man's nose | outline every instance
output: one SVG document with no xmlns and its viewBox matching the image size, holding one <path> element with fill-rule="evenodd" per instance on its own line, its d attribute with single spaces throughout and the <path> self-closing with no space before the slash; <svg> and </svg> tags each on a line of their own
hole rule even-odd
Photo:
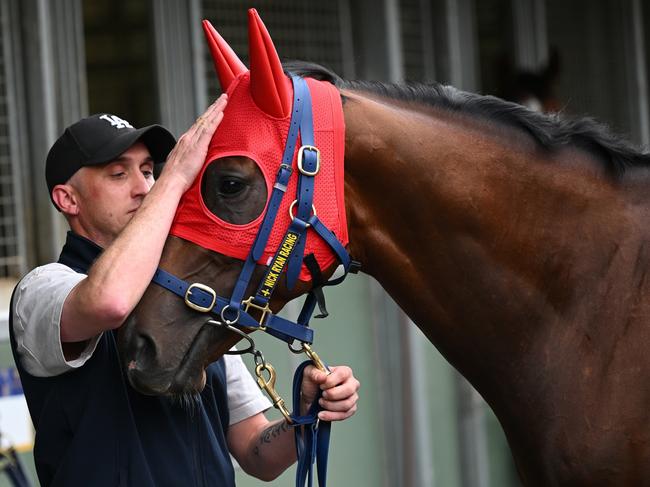
<svg viewBox="0 0 650 487">
<path fill-rule="evenodd" d="M 137 197 L 145 195 L 149 192 L 150 186 L 148 181 L 144 174 L 138 171 L 134 177 L 134 180 L 132 184 L 132 196 Z"/>
</svg>

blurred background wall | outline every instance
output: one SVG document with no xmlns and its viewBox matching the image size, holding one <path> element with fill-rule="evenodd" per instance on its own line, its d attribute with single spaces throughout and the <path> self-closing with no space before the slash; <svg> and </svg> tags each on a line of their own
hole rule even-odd
<svg viewBox="0 0 650 487">
<path fill-rule="evenodd" d="M 282 58 L 318 61 L 346 78 L 423 81 L 434 80 L 467 90 L 504 97 L 536 109 L 597 117 L 641 145 L 649 143 L 648 66 L 650 7 L 638 0 L 334 0 L 328 2 L 312 0 L 0 0 L 0 429 L 2 445 L 16 445 L 36 484 L 31 457 L 33 434 L 9 350 L 6 319 L 11 288 L 28 269 L 57 258 L 66 226 L 50 203 L 43 176 L 46 151 L 65 126 L 90 113 L 113 112 L 137 125 L 163 123 L 179 136 L 220 91 L 202 35 L 200 19 L 209 18 L 246 63 L 247 59 L 246 8 L 253 6 L 259 9 Z M 477 393 L 444 360 L 394 304 L 377 283 L 364 276 L 353 276 L 342 287 L 329 291 L 330 319 L 313 323 L 317 331 L 316 349 L 330 363 L 349 363 L 363 384 L 358 413 L 350 422 L 334 425 L 329 473 L 331 486 L 507 487 L 519 485 L 499 423 Z M 267 357 L 279 370 L 280 390 L 289 395 L 291 371 L 298 359 L 277 343 L 259 336 Z M 270 485 L 292 485 L 292 470 Z M 239 486 L 260 485 L 238 471 Z M 290 304 L 284 312 L 291 315 L 298 305 Z M 8 484 L 0 474 L 0 486 Z"/>
</svg>

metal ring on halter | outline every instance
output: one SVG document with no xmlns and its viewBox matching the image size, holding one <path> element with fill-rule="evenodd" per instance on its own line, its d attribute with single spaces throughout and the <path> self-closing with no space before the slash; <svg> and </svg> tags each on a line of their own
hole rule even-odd
<svg viewBox="0 0 650 487">
<path fill-rule="evenodd" d="M 292 343 L 288 343 L 288 347 L 292 353 L 296 354 L 300 354 L 304 352 L 305 348 L 304 347 L 304 343 L 302 342 L 298 342 L 300 343 L 300 347 L 299 349 L 295 349 L 293 346 L 293 341 Z"/>
<path fill-rule="evenodd" d="M 261 365 L 264 366 L 267 364 L 261 351 L 257 350 L 254 350 L 253 354 L 254 358 L 254 362 L 256 366 L 256 367 Z"/>
<path fill-rule="evenodd" d="M 241 350 L 230 350 L 224 354 L 231 355 L 240 355 L 244 354 L 249 353 L 253 354 L 256 350 L 255 343 L 251 337 L 240 329 L 216 320 L 211 319 L 205 323 L 208 324 L 226 329 L 237 334 L 242 338 L 248 341 L 248 348 Z"/>
<path fill-rule="evenodd" d="M 234 320 L 228 320 L 224 315 L 224 314 L 228 308 L 232 307 L 228 304 L 228 305 L 224 306 L 220 313 L 220 316 L 223 321 L 226 325 L 231 325 L 237 323 L 239 319 L 240 315 L 240 310 L 238 309 L 236 310 L 237 312 L 236 316 Z"/>
<path fill-rule="evenodd" d="M 293 220 L 295 218 L 293 214 L 293 210 L 298 200 L 296 199 L 290 204 L 289 211 L 289 215 L 291 220 Z M 317 214 L 315 206 L 312 203 L 312 211 L 314 216 L 318 215 Z M 307 223 L 306 227 L 307 226 L 308 227 L 311 225 Z"/>
</svg>

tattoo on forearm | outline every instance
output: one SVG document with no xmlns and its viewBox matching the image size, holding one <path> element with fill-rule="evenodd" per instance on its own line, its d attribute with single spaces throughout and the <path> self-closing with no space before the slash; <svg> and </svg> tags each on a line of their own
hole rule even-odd
<svg viewBox="0 0 650 487">
<path fill-rule="evenodd" d="M 256 456 L 259 456 L 260 452 L 260 446 L 266 444 L 270 443 L 276 438 L 290 429 L 286 421 L 280 421 L 280 422 L 273 424 L 263 431 L 259 439 L 259 446 L 257 445 L 255 446 L 253 451 Z"/>
</svg>

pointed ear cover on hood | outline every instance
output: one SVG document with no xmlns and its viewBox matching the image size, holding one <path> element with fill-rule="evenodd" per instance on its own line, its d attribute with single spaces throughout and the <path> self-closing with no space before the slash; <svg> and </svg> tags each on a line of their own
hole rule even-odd
<svg viewBox="0 0 650 487">
<path fill-rule="evenodd" d="M 216 30 L 208 20 L 204 20 L 202 23 L 203 28 L 214 63 L 216 72 L 220 82 L 221 87 L 224 92 L 228 90 L 229 86 L 236 77 L 248 71 L 246 67 L 237 55 Z"/>
<path fill-rule="evenodd" d="M 236 225 L 223 221 L 205 206 L 201 193 L 201 182 L 207 166 L 216 159 L 233 156 L 244 156 L 257 163 L 265 179 L 268 197 L 270 197 L 281 160 L 288 132 L 293 101 L 293 90 L 291 81 L 284 73 L 268 33 L 255 11 L 249 11 L 249 29 L 257 47 L 251 46 L 251 71 L 246 70 L 232 50 L 208 23 L 204 27 L 222 85 L 227 87 L 229 99 L 223 119 L 210 144 L 204 167 L 191 187 L 181 199 L 170 233 L 208 249 L 243 260 L 247 257 L 263 218 L 263 214 L 248 224 Z M 314 181 L 314 204 L 319 218 L 337 237 L 344 246 L 349 242 L 343 194 L 345 128 L 340 94 L 332 84 L 308 78 L 307 83 L 311 92 L 315 143 L 321 154 L 320 170 Z M 265 265 L 274 254 L 289 226 L 289 206 L 296 197 L 298 174 L 296 159 L 299 143 L 294 154 L 292 175 L 278 213 L 275 224 L 259 263 Z M 320 267 L 324 270 L 336 261 L 336 257 L 319 236 L 309 229 L 307 236 L 305 255 L 313 253 Z M 303 264 L 300 276 L 301 281 L 309 281 L 311 276 Z M 268 102 L 260 102 L 260 95 L 273 100 Z M 265 69 L 261 60 L 265 55 L 267 60 Z M 211 44 L 216 45 L 217 55 Z"/>
<path fill-rule="evenodd" d="M 286 117 L 290 114 L 292 103 L 292 93 L 291 86 L 287 84 L 287 78 L 284 72 L 273 42 L 266 28 L 255 9 L 249 9 L 248 16 L 249 51 L 251 78 L 251 92 L 256 104 L 268 115 L 278 118 Z"/>
</svg>

